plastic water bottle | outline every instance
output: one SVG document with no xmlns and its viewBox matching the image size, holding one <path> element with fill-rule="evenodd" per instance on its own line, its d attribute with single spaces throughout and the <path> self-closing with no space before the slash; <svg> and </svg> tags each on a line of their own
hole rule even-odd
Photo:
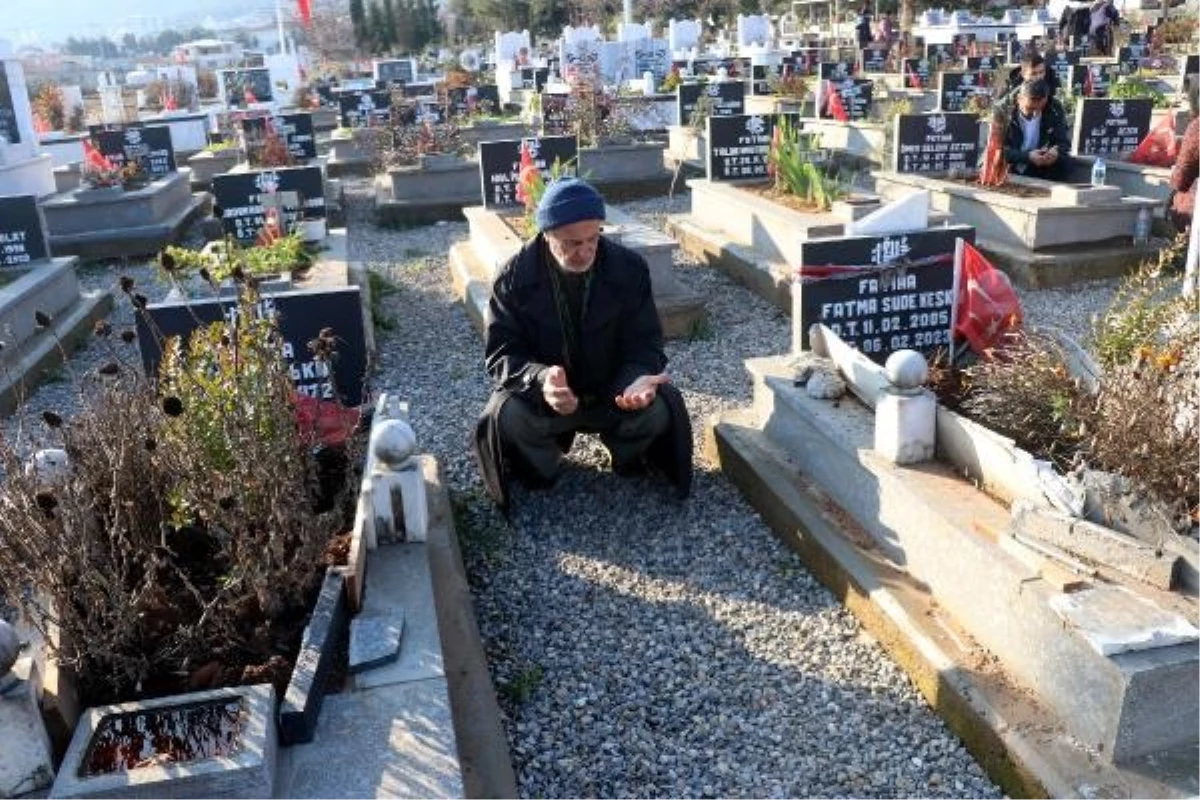
<svg viewBox="0 0 1200 800">
<path fill-rule="evenodd" d="M 1152 216 L 1149 209 L 1143 207 L 1137 214 L 1133 236 L 1134 245 L 1144 245 L 1149 242 L 1152 224 Z"/>
<path fill-rule="evenodd" d="M 1097 157 L 1092 168 L 1091 179 L 1092 186 L 1101 186 L 1105 185 L 1106 179 L 1106 164 L 1102 158 Z"/>
</svg>

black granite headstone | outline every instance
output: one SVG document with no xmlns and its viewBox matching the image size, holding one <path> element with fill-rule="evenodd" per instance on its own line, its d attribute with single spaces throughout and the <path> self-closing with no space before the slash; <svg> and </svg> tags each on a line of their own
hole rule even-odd
<svg viewBox="0 0 1200 800">
<path fill-rule="evenodd" d="M 888 71 L 889 61 L 887 51 L 881 48 L 867 48 L 860 51 L 860 55 L 861 71 L 868 73 L 884 73 Z"/>
<path fill-rule="evenodd" d="M 541 93 L 541 136 L 563 136 L 570 134 L 571 124 L 568 114 L 569 95 L 558 93 Z"/>
<path fill-rule="evenodd" d="M 376 62 L 377 80 L 386 85 L 412 83 L 416 78 L 412 59 L 397 59 L 395 60 L 384 60 Z"/>
<path fill-rule="evenodd" d="M 0 61 L 0 137 L 13 144 L 20 143 L 21 139 L 18 123 L 16 118 L 14 101 L 12 96 L 5 64 Z"/>
<path fill-rule="evenodd" d="M 827 119 L 834 119 L 830 103 L 832 93 L 836 93 L 848 115 L 851 122 L 866 119 L 870 112 L 874 82 L 868 79 L 852 78 L 848 79 L 829 81 L 823 84 L 818 118 Z"/>
<path fill-rule="evenodd" d="M 312 115 L 309 113 L 295 113 L 269 117 L 246 118 L 242 120 L 242 127 L 247 140 L 263 140 L 267 134 L 268 127 L 284 139 L 290 155 L 301 162 L 317 158 Z"/>
<path fill-rule="evenodd" d="M 119 169 L 129 162 L 139 163 L 151 178 L 159 178 L 174 172 L 176 168 L 169 126 L 128 127 L 124 129 L 101 131 L 94 135 L 97 149 Z"/>
<path fill-rule="evenodd" d="M 965 60 L 965 66 L 967 71 L 993 71 L 1001 67 L 1000 58 L 994 55 L 982 55 L 980 56 L 968 56 Z"/>
<path fill-rule="evenodd" d="M 541 92 L 546 84 L 549 74 L 549 68 L 544 68 L 522 67 L 520 71 L 521 88 L 537 92 Z"/>
<path fill-rule="evenodd" d="M 992 76 L 985 72 L 964 72 L 947 70 L 938 74 L 939 110 L 943 112 L 959 112 L 966 108 L 969 100 L 975 96 L 990 96 Z"/>
<path fill-rule="evenodd" d="M 270 102 L 273 98 L 272 87 L 269 70 L 265 68 L 247 68 L 243 69 L 231 69 L 221 71 L 223 96 L 231 105 L 239 105 L 245 102 Z"/>
<path fill-rule="evenodd" d="M 745 84 L 739 81 L 727 81 L 725 82 L 710 82 L 705 84 L 689 83 L 682 84 L 677 87 L 677 105 L 679 112 L 680 125 L 687 126 L 691 124 L 693 114 L 702 95 L 711 98 L 712 105 L 711 116 L 730 116 L 745 113 Z"/>
<path fill-rule="evenodd" d="M 940 65 L 953 64 L 956 60 L 954 45 L 949 43 L 935 44 L 927 44 L 925 46 L 925 57 L 936 66 Z"/>
<path fill-rule="evenodd" d="M 971 226 L 952 226 L 899 234 L 837 237 L 801 242 L 802 279 L 794 290 L 799 292 L 802 346 L 808 348 L 808 327 L 820 321 L 875 362 L 883 363 L 891 353 L 904 348 L 927 352 L 949 345 L 951 316 L 954 305 L 953 286 L 953 258 L 957 237 L 973 244 L 975 231 Z M 803 272 L 815 268 L 834 268 L 828 277 L 804 277 Z"/>
<path fill-rule="evenodd" d="M 709 117 L 707 122 L 708 154 L 706 165 L 708 180 L 719 181 L 754 179 L 760 180 L 768 178 L 768 158 L 774 130 L 781 117 L 788 117 L 795 125 L 798 121 L 798 115 L 791 114 L 785 115 L 766 114 L 762 115 L 738 115 L 726 117 Z"/>
<path fill-rule="evenodd" d="M 297 393 L 325 400 L 336 400 L 347 406 L 357 406 L 364 402 L 363 387 L 367 365 L 367 356 L 360 288 L 352 287 L 267 293 L 258 302 L 257 314 L 276 318 L 281 338 L 281 350 Z M 158 331 L 153 331 L 142 315 L 137 315 L 136 321 L 143 365 L 147 375 L 156 375 L 161 356 L 159 338 L 188 337 L 202 325 L 218 322 L 238 313 L 238 306 L 235 300 L 191 300 L 148 304 L 146 311 Z M 337 341 L 333 381 L 325 362 L 316 361 L 308 347 L 324 328 L 332 328 Z"/>
<path fill-rule="evenodd" d="M 284 207 L 284 223 L 290 231 L 301 219 L 308 220 L 325 218 L 326 211 L 322 173 L 318 166 L 273 169 L 240 173 L 227 173 L 214 176 L 212 183 L 215 204 L 223 210 L 222 223 L 224 231 L 244 243 L 253 242 L 265 223 L 262 196 L 278 192 L 297 192 L 299 205 L 293 208 Z"/>
<path fill-rule="evenodd" d="M 502 106 L 498 90 L 497 84 L 484 84 L 476 87 L 475 102 L 475 108 L 482 113 L 497 114 L 501 111 Z"/>
<path fill-rule="evenodd" d="M 1116 81 L 1118 74 L 1118 66 L 1112 64 L 1090 63 L 1072 66 L 1070 72 L 1071 77 L 1070 88 L 1073 95 L 1086 97 L 1101 98 L 1106 96 L 1111 85 Z"/>
<path fill-rule="evenodd" d="M 375 127 L 389 123 L 391 112 L 391 96 L 389 91 L 353 91 L 340 93 L 338 100 L 341 126 L 351 128 Z"/>
<path fill-rule="evenodd" d="M 854 65 L 846 61 L 835 61 L 831 62 L 821 62 L 818 67 L 818 73 L 821 80 L 832 80 L 837 81 L 844 80 L 850 77 L 854 74 Z"/>
<path fill-rule="evenodd" d="M 41 214 L 35 198 L 31 195 L 0 196 L 0 268 L 17 266 L 45 259 L 49 257 Z"/>
<path fill-rule="evenodd" d="M 931 75 L 934 65 L 928 58 L 905 58 L 903 62 L 903 72 L 905 88 L 916 89 L 926 88 L 930 86 Z"/>
<path fill-rule="evenodd" d="M 762 96 L 771 94 L 771 81 L 778 78 L 780 74 L 780 68 L 773 65 L 755 65 L 751 67 L 751 94 L 758 96 Z"/>
<path fill-rule="evenodd" d="M 1080 155 L 1113 155 L 1129 153 L 1137 147 L 1150 131 L 1153 100 L 1148 98 L 1124 99 L 1094 98 L 1080 98 L 1076 107 L 1072 153 Z"/>
<path fill-rule="evenodd" d="M 578 151 L 578 145 L 576 136 L 552 136 L 479 143 L 479 155 L 482 197 L 486 208 L 516 207 L 522 204 L 516 197 L 520 174 L 522 143 L 528 143 L 531 158 L 546 181 L 550 181 L 556 162 L 561 173 L 575 174 Z"/>
<path fill-rule="evenodd" d="M 970 171 L 976 168 L 979 156 L 979 120 L 974 114 L 962 113 L 934 113 L 896 116 L 893 155 L 893 170 L 902 173 L 942 173 L 952 170 Z"/>
<path fill-rule="evenodd" d="M 1064 86 L 1069 85 L 1070 79 L 1070 68 L 1080 63 L 1081 54 L 1077 51 L 1068 51 L 1064 50 L 1047 57 L 1046 61 L 1048 70 L 1053 70 L 1057 76 L 1059 85 Z"/>
</svg>

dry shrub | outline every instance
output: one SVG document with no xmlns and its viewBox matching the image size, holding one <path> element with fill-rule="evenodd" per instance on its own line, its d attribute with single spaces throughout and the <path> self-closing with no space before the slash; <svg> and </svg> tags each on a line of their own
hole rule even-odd
<svg viewBox="0 0 1200 800">
<path fill-rule="evenodd" d="M 0 543 L 0 585 L 19 591 L 31 622 L 44 632 L 61 630 L 56 658 L 76 672 L 85 704 L 94 704 L 251 681 L 294 650 L 323 570 L 322 553 L 329 539 L 346 528 L 345 502 L 318 512 L 314 477 L 320 465 L 310 432 L 297 430 L 291 399 L 292 390 L 273 320 L 258 318 L 251 291 L 236 306 L 235 320 L 199 329 L 188 346 L 168 345 L 157 389 L 141 375 L 134 332 L 113 336 L 106 322 L 97 324 L 96 333 L 113 360 L 77 382 L 82 410 L 67 421 L 47 411 L 45 431 L 0 438 Z M 66 450 L 70 464 L 61 476 L 25 468 L 30 451 L 57 446 Z M 136 307 L 146 304 L 129 283 L 123 284 Z M 286 682 L 286 670 L 275 670 L 274 678 Z"/>
<path fill-rule="evenodd" d="M 962 394 L 957 406 L 965 415 L 1012 439 L 1021 447 L 1066 469 L 1073 465 L 1083 436 L 1076 411 L 1084 391 L 1078 381 L 1070 374 L 1062 348 L 1052 337 L 1036 333 L 1010 334 L 994 359 L 979 362 L 964 370 L 957 388 Z"/>
<path fill-rule="evenodd" d="M 1108 311 L 1095 322 L 1092 345 L 1105 370 L 1098 394 L 1080 411 L 1088 427 L 1087 449 L 1095 465 L 1124 475 L 1169 503 L 1186 502 L 1189 509 L 1197 507 L 1200 490 L 1196 460 L 1200 447 L 1200 352 L 1200 310 L 1196 292 L 1180 294 L 1178 280 L 1167 275 L 1183 250 L 1178 242 L 1165 250 L 1159 265 L 1147 266 L 1124 282 Z"/>
</svg>

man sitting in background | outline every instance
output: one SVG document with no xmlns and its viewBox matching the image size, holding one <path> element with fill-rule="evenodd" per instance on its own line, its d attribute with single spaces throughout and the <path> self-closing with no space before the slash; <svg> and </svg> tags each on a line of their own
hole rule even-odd
<svg viewBox="0 0 1200 800">
<path fill-rule="evenodd" d="M 1050 95 L 1050 88 L 1045 80 L 1039 79 L 1023 83 L 1005 133 L 1004 156 L 1013 172 L 1025 176 L 1057 181 L 1065 180 L 1068 172 L 1070 130 L 1062 105 Z"/>
</svg>

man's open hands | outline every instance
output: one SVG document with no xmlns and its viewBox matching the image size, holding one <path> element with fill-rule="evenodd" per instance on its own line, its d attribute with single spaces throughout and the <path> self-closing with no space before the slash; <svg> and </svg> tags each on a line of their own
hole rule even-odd
<svg viewBox="0 0 1200 800">
<path fill-rule="evenodd" d="M 615 399 L 615 404 L 622 410 L 630 411 L 643 409 L 649 406 L 655 399 L 658 386 L 670 382 L 669 376 L 665 372 L 654 375 L 645 375 L 638 378 L 632 383 L 619 395 Z"/>
<path fill-rule="evenodd" d="M 1030 162 L 1037 166 L 1042 167 L 1050 166 L 1057 162 L 1059 156 L 1059 152 L 1057 146 L 1047 148 L 1040 148 L 1029 152 L 1029 158 Z"/>
<path fill-rule="evenodd" d="M 549 368 L 544 375 L 542 388 L 544 400 L 550 408 L 560 415 L 568 415 L 574 413 L 578 406 L 578 398 L 568 384 L 566 372 L 563 367 L 555 365 Z"/>
</svg>

